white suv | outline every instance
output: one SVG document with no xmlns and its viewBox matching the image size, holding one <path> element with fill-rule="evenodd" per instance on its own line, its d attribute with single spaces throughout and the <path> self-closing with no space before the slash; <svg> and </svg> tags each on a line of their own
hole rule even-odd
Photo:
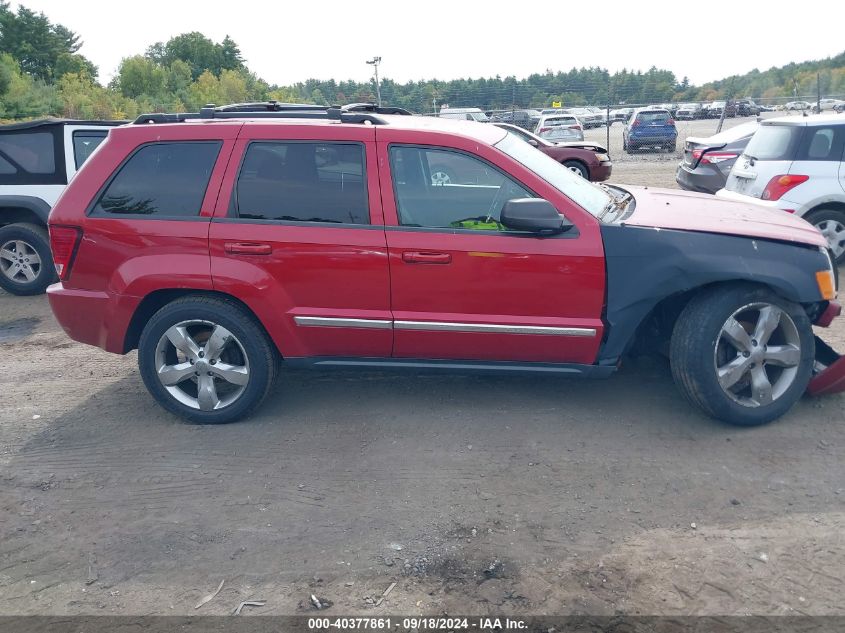
<svg viewBox="0 0 845 633">
<path fill-rule="evenodd" d="M 820 230 L 827 239 L 839 265 L 845 262 L 845 165 L 842 160 L 845 149 L 845 114 L 776 118 L 764 121 L 732 168 L 725 187 L 715 195 L 727 199 L 749 202 L 801 216 Z"/>
</svg>

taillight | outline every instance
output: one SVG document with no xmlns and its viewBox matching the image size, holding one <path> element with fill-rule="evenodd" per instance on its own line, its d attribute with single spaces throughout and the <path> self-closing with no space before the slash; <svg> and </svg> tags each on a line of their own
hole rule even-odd
<svg viewBox="0 0 845 633">
<path fill-rule="evenodd" d="M 675 126 L 675 121 L 671 118 L 669 119 L 668 120 L 667 125 L 674 126 Z"/>
<path fill-rule="evenodd" d="M 703 150 L 697 149 L 692 152 L 693 158 L 703 163 L 717 164 L 727 160 L 736 159 L 738 154 L 723 152 L 715 152 L 703 153 Z"/>
<path fill-rule="evenodd" d="M 805 182 L 809 179 L 809 175 L 779 175 L 772 178 L 766 186 L 761 197 L 764 200 L 770 200 L 774 201 L 778 200 L 787 192 L 793 188 Z"/>
<path fill-rule="evenodd" d="M 81 229 L 77 227 L 51 225 L 49 228 L 50 244 L 56 271 L 61 281 L 67 280 L 82 233 Z"/>
<path fill-rule="evenodd" d="M 570 124 L 569 129 L 577 130 L 581 131 L 583 126 L 575 124 L 577 125 L 571 125 Z"/>
<path fill-rule="evenodd" d="M 547 127 L 543 127 L 539 129 L 539 133 L 547 132 L 551 130 L 553 128 Z"/>
<path fill-rule="evenodd" d="M 635 119 L 632 124 L 632 127 L 636 127 L 641 125 L 641 121 L 639 119 Z"/>
</svg>

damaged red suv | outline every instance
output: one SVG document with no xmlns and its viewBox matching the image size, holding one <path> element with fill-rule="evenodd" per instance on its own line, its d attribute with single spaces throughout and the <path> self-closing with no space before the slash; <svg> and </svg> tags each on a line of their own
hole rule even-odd
<svg viewBox="0 0 845 633">
<path fill-rule="evenodd" d="M 507 131 L 494 126 L 404 115 L 369 105 L 326 109 L 270 103 L 205 109 L 193 114 L 142 116 L 133 124 L 113 129 L 66 190 L 50 215 L 50 237 L 60 282 L 48 289 L 56 317 L 70 337 L 121 355 L 137 348 L 141 375 L 149 391 L 164 408 L 193 422 L 222 423 L 242 418 L 262 403 L 283 365 L 539 372 L 591 377 L 609 376 L 631 350 L 667 350 L 678 389 L 707 414 L 738 425 L 757 425 L 780 417 L 809 389 L 829 393 L 845 389 L 845 361 L 814 339 L 812 324 L 827 326 L 841 309 L 835 301 L 836 275 L 824 237 L 801 219 L 693 193 L 592 184 Z M 448 184 L 432 176 L 432 167 L 448 160 L 464 178 Z"/>
</svg>

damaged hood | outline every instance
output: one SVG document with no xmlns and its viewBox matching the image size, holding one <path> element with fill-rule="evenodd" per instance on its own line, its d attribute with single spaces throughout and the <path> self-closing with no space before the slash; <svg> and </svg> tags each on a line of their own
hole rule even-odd
<svg viewBox="0 0 845 633">
<path fill-rule="evenodd" d="M 624 186 L 636 199 L 635 211 L 621 219 L 620 224 L 626 225 L 723 234 L 798 243 L 825 247 L 828 243 L 818 230 L 802 219 L 783 211 L 774 211 L 757 205 L 725 200 L 706 194 L 675 190 L 644 187 Z"/>
</svg>

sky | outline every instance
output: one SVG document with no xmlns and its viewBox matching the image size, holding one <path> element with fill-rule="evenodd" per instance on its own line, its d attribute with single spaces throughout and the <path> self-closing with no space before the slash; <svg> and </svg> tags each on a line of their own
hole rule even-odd
<svg viewBox="0 0 845 633">
<path fill-rule="evenodd" d="M 89 0 L 29 0 L 21 4 L 78 33 L 84 42 L 80 52 L 99 66 L 101 83 L 110 81 L 123 58 L 143 53 L 149 45 L 185 32 L 199 31 L 218 43 L 227 33 L 239 46 L 249 68 L 270 84 L 289 85 L 309 78 L 365 81 L 373 76 L 366 60 L 381 56 L 380 76 L 402 83 L 412 80 L 518 76 L 598 65 L 613 72 L 625 68 L 645 71 L 652 65 L 674 71 L 679 81 L 686 75 L 694 85 L 753 70 L 835 55 L 845 50 L 842 28 L 843 9 L 840 0 L 816 0 L 807 12 L 797 2 L 778 0 L 712 3 L 704 10 L 700 2 L 607 1 L 566 4 L 516 1 L 358 2 L 330 0 L 257 2 L 150 0 L 140 3 L 111 3 Z"/>
</svg>

